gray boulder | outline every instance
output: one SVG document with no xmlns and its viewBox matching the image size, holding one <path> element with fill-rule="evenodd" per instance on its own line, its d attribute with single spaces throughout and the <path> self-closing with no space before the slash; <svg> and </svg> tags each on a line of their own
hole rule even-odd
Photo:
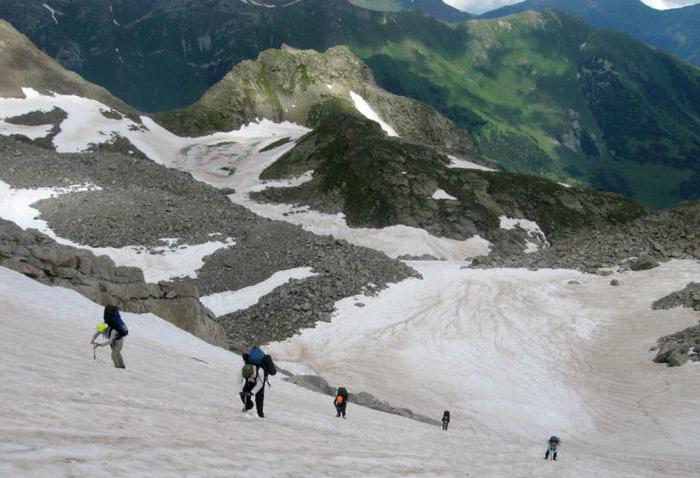
<svg viewBox="0 0 700 478">
<path fill-rule="evenodd" d="M 25 231 L 9 221 L 0 220 L 0 266 L 6 267 L 46 284 L 69 288 L 102 305 L 113 304 L 127 312 L 155 314 L 210 343 L 221 346 L 228 346 L 228 341 L 223 327 L 215 321 L 213 314 L 200 303 L 198 288 L 186 282 L 150 284 L 145 282 L 143 272 L 136 267 L 117 267 L 108 256 L 94 256 L 92 252 L 58 244 L 48 237 L 35 230 Z"/>
<path fill-rule="evenodd" d="M 632 271 L 643 271 L 652 269 L 659 266 L 659 262 L 651 256 L 647 254 L 642 254 L 631 262 L 629 266 Z"/>
<path fill-rule="evenodd" d="M 672 367 L 680 366 L 690 361 L 700 362 L 700 322 L 699 325 L 693 326 L 671 335 L 662 337 L 657 341 L 657 345 L 651 350 L 659 350 L 653 362 L 660 363 L 665 363 Z"/>
<path fill-rule="evenodd" d="M 683 290 L 671 293 L 669 295 L 658 300 L 652 304 L 652 308 L 656 310 L 666 310 L 677 307 L 685 307 L 700 311 L 700 282 L 690 282 Z"/>
</svg>

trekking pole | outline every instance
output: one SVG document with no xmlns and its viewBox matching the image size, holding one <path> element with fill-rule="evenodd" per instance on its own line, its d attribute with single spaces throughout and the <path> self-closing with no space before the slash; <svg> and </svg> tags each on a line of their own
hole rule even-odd
<svg viewBox="0 0 700 478">
<path fill-rule="evenodd" d="M 93 348 L 93 359 L 96 360 L 96 353 L 97 345 L 94 345 Z"/>
</svg>

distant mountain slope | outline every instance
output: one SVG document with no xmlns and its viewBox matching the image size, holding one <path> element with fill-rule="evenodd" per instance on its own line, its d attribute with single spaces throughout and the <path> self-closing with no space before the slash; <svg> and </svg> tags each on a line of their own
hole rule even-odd
<svg viewBox="0 0 700 478">
<path fill-rule="evenodd" d="M 369 68 L 346 47 L 338 46 L 321 53 L 309 50 L 297 50 L 287 47 L 277 50 L 267 50 L 261 53 L 256 61 L 245 61 L 236 66 L 199 101 L 186 109 L 155 115 L 156 120 L 177 134 L 192 136 L 232 130 L 258 118 L 266 118 L 276 121 L 290 121 L 309 126 L 317 126 L 320 105 L 332 98 L 342 100 L 338 103 L 345 109 L 362 111 L 366 115 L 375 115 L 375 121 L 383 122 L 385 130 L 390 134 L 464 153 L 472 148 L 468 134 L 428 105 L 408 98 L 393 95 L 376 86 Z"/>
<path fill-rule="evenodd" d="M 470 129 L 479 151 L 508 169 L 586 181 L 608 190 L 620 192 L 653 205 L 666 206 L 682 200 L 700 197 L 700 70 L 621 34 L 592 28 L 579 19 L 550 11 L 540 13 L 527 13 L 495 20 L 472 21 L 452 31 L 461 38 L 462 50 L 417 42 L 395 41 L 383 45 L 365 58 L 380 85 L 394 93 L 413 97 L 434 105 L 459 125 Z"/>
<path fill-rule="evenodd" d="M 503 168 L 542 175 L 566 181 L 580 181 L 625 194 L 652 205 L 665 206 L 700 197 L 700 71 L 619 33 L 593 29 L 574 17 L 549 11 L 496 19 L 448 24 L 419 12 L 373 12 L 340 0 L 310 0 L 272 8 L 231 0 L 219 0 L 206 3 L 183 0 L 154 0 L 145 7 L 135 0 L 124 0 L 111 6 L 106 1 L 64 0 L 50 4 L 64 15 L 55 14 L 36 1 L 0 0 L 0 16 L 16 18 L 18 27 L 50 53 L 135 104 L 173 108 L 191 104 L 241 60 L 255 58 L 263 50 L 284 45 L 320 51 L 344 43 L 369 66 L 378 85 L 392 93 L 426 102 L 469 132 L 478 150 Z"/>
<path fill-rule="evenodd" d="M 280 48 L 285 42 L 297 48 L 323 50 L 339 44 L 373 44 L 385 38 L 379 19 L 386 15 L 352 5 L 347 0 L 259 1 L 223 0 L 148 0 L 0 0 L 0 16 L 32 39 L 35 44 L 66 67 L 78 73 L 89 81 L 106 86 L 118 96 L 142 111 L 161 111 L 184 107 L 198 100 L 202 94 L 241 61 L 252 59 L 265 49 Z M 438 21 L 420 12 L 408 13 L 424 19 L 415 20 L 423 25 Z M 405 33 L 416 34 L 420 29 L 410 28 Z"/>
<path fill-rule="evenodd" d="M 669 10 L 658 10 L 650 7 L 639 0 L 527 0 L 520 3 L 500 8 L 484 14 L 479 18 L 496 18 L 531 10 L 541 11 L 547 9 L 557 9 L 581 18 L 596 27 L 607 28 L 624 32 L 638 39 L 674 54 L 695 64 L 700 64 L 700 4 Z"/>
<path fill-rule="evenodd" d="M 349 0 L 352 4 L 368 9 L 380 11 L 390 11 L 392 12 L 410 10 L 418 10 L 445 21 L 452 22 L 462 21 L 470 19 L 474 17 L 473 15 L 455 8 L 447 4 L 441 0 Z"/>
<path fill-rule="evenodd" d="M 97 100 L 107 105 L 118 109 L 126 114 L 135 113 L 133 109 L 120 100 L 111 95 L 107 90 L 86 81 L 78 75 L 61 67 L 51 58 L 35 47 L 30 40 L 16 30 L 7 22 L 0 19 L 0 97 L 11 97 L 24 98 L 22 88 L 32 88 L 43 93 L 53 92 L 64 94 L 72 94 Z"/>
</svg>

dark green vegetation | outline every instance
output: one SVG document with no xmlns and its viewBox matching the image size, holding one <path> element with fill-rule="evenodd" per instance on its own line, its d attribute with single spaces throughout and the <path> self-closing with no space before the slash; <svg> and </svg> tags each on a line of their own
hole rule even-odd
<svg viewBox="0 0 700 478">
<path fill-rule="evenodd" d="M 259 152 L 265 152 L 270 151 L 277 148 L 289 143 L 292 139 L 288 137 L 285 137 L 266 146 L 259 150 Z"/>
<path fill-rule="evenodd" d="M 504 7 L 484 14 L 480 18 L 495 18 L 530 10 L 541 11 L 548 9 L 556 9 L 581 18 L 596 27 L 622 31 L 640 40 L 672 53 L 695 64 L 700 64 L 700 4 L 672 10 L 657 10 L 648 6 L 639 0 L 528 0 L 517 4 Z"/>
<path fill-rule="evenodd" d="M 632 220 L 644 214 L 645 208 L 627 198 L 586 188 L 567 188 L 544 178 L 517 173 L 480 171 L 448 168 L 449 158 L 430 148 L 387 137 L 376 124 L 354 114 L 333 113 L 323 118 L 319 127 L 301 139 L 296 147 L 262 173 L 264 179 L 290 178 L 314 169 L 313 180 L 295 188 L 270 189 L 253 195 L 258 200 L 303 204 L 318 210 L 334 213 L 343 211 L 350 226 L 383 227 L 400 224 L 424 228 L 435 235 L 464 240 L 478 233 L 501 247 L 516 247 L 513 236 L 499 227 L 501 214 L 511 217 L 526 217 L 538 223 L 552 241 L 580 228 L 588 230 Z M 444 200 L 431 198 L 437 189 L 442 189 L 458 200 Z"/>
<path fill-rule="evenodd" d="M 541 174 L 566 181 L 579 180 L 658 206 L 668 206 L 682 200 L 700 198 L 700 71 L 618 33 L 592 29 L 580 20 L 561 14 L 546 12 L 541 14 L 529 13 L 498 20 L 470 22 L 451 31 L 461 36 L 462 51 L 405 41 L 385 44 L 381 49 L 361 53 L 374 72 L 378 83 L 392 92 L 413 97 L 434 105 L 459 125 L 470 129 L 478 150 L 502 166 L 511 170 Z"/>
<path fill-rule="evenodd" d="M 139 1 L 61 0 L 51 6 L 61 11 L 56 23 L 39 1 L 0 0 L 0 16 L 10 19 L 44 49 L 70 67 L 144 109 L 166 109 L 190 104 L 240 60 L 254 58 L 260 51 L 286 43 L 298 48 L 322 49 L 345 43 L 370 67 L 379 86 L 391 92 L 426 102 L 470 132 L 478 150 L 502 167 L 516 171 L 540 174 L 569 182 L 583 181 L 661 207 L 700 197 L 700 76 L 698 70 L 620 34 L 592 29 L 580 20 L 558 13 L 526 14 L 495 20 L 472 21 L 450 25 L 418 12 L 373 12 L 340 0 L 306 0 L 289 7 L 262 8 L 234 0 L 195 2 L 184 0 L 155 0 L 145 5 Z"/>
<path fill-rule="evenodd" d="M 463 21 L 474 17 L 472 15 L 457 9 L 445 3 L 441 0 L 349 0 L 352 4 L 372 10 L 389 12 L 408 11 L 417 10 L 444 21 L 453 22 Z"/>
</svg>

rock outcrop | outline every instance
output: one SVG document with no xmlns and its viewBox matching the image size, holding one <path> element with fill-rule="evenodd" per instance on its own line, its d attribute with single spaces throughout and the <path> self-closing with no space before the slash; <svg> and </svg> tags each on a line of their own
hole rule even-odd
<svg viewBox="0 0 700 478">
<path fill-rule="evenodd" d="M 700 311 L 700 282 L 690 282 L 685 288 L 680 291 L 674 292 L 665 297 L 662 298 L 653 303 L 652 308 L 655 310 L 666 310 L 678 307 L 685 307 Z"/>
<path fill-rule="evenodd" d="M 140 313 L 152 313 L 212 344 L 225 347 L 229 344 L 224 330 L 214 319 L 213 314 L 200 303 L 198 289 L 190 284 L 162 282 L 155 284 L 145 282 L 143 272 L 138 268 L 116 266 L 108 256 L 96 256 L 90 251 L 58 244 L 49 237 L 34 230 L 25 231 L 13 223 L 0 218 L 0 265 L 16 271 L 43 283 L 72 289 L 102 305 L 113 304 L 127 312 Z"/>
<path fill-rule="evenodd" d="M 659 350 L 653 362 L 660 363 L 667 363 L 669 367 L 681 366 L 689 361 L 700 362 L 700 322 L 699 325 L 689 327 L 681 331 L 674 334 L 662 337 L 657 341 L 657 345 L 651 350 Z"/>
<path fill-rule="evenodd" d="M 332 99 L 340 101 L 347 110 L 355 110 L 352 95 L 357 95 L 401 136 L 419 142 L 451 150 L 466 152 L 471 149 L 471 141 L 466 131 L 458 129 L 452 122 L 427 104 L 408 98 L 391 94 L 377 86 L 369 68 L 345 46 L 333 47 L 322 53 L 311 50 L 299 50 L 284 46 L 280 49 L 262 51 L 256 61 L 244 61 L 237 65 L 218 83 L 211 88 L 197 103 L 185 109 L 156 115 L 156 119 L 168 128 L 181 135 L 196 135 L 218 131 L 229 131 L 257 118 L 267 118 L 276 121 L 291 121 L 313 127 L 318 125 L 317 106 Z"/>
<path fill-rule="evenodd" d="M 393 407 L 387 402 L 381 401 L 368 392 L 348 393 L 348 403 L 355 404 L 386 413 L 394 414 L 425 423 L 433 425 L 440 425 L 440 421 L 415 413 L 411 409 Z M 314 375 L 294 375 L 284 379 L 284 380 L 307 389 L 333 397 L 338 389 L 330 385 L 324 378 Z"/>
</svg>

